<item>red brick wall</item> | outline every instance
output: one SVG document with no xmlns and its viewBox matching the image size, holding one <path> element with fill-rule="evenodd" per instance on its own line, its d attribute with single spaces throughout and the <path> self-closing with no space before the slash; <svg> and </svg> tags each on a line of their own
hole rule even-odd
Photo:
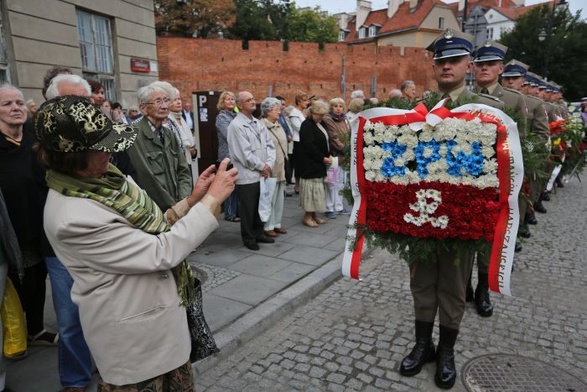
<svg viewBox="0 0 587 392">
<path fill-rule="evenodd" d="M 434 90 L 436 85 L 432 78 L 432 62 L 430 54 L 421 48 L 405 48 L 402 54 L 400 48 L 390 46 L 377 48 L 374 44 L 351 46 L 340 44 L 326 44 L 323 51 L 318 51 L 318 44 L 291 42 L 288 51 L 282 51 L 282 42 L 268 41 L 249 41 L 249 50 L 243 50 L 241 41 L 198 39 L 171 37 L 157 37 L 159 77 L 173 84 L 186 96 L 195 91 L 220 90 L 230 90 L 234 92 L 245 90 L 251 91 L 258 100 L 268 95 L 271 87 L 273 96 L 282 95 L 290 101 L 298 90 L 327 99 L 341 96 L 342 55 L 345 55 L 346 81 L 346 93 L 344 98 L 348 101 L 351 91 L 361 89 L 369 96 L 372 77 L 376 77 L 378 99 L 386 99 L 390 90 L 399 86 L 404 79 L 415 80 L 419 96 L 425 90 Z"/>
</svg>

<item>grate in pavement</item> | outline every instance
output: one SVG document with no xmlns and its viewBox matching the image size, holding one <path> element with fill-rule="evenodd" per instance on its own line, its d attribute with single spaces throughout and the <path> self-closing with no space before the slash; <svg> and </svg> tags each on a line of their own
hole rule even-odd
<svg viewBox="0 0 587 392">
<path fill-rule="evenodd" d="M 587 385 L 578 378 L 559 368 L 541 361 L 516 355 L 500 354 L 490 354 L 471 359 L 464 365 L 461 377 L 465 388 L 470 392 L 574 392 L 587 391 Z"/>
</svg>

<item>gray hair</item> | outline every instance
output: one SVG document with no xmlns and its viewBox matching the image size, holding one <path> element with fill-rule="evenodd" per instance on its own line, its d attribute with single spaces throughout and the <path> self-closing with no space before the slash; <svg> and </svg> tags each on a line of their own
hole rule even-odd
<svg viewBox="0 0 587 392">
<path fill-rule="evenodd" d="M 166 95 L 172 100 L 173 100 L 179 96 L 180 94 L 179 90 L 173 86 L 173 85 L 168 82 L 164 81 L 156 81 L 149 84 L 152 86 L 159 87 L 166 91 Z"/>
<path fill-rule="evenodd" d="M 327 103 L 321 100 L 316 100 L 307 109 L 310 114 L 314 114 L 323 115 L 328 113 L 329 111 L 329 107 Z"/>
<path fill-rule="evenodd" d="M 24 95 L 22 91 L 17 87 L 9 83 L 0 83 L 0 92 L 4 90 L 13 90 L 18 91 L 23 98 L 23 102 L 24 100 Z"/>
<path fill-rule="evenodd" d="M 261 117 L 267 117 L 267 114 L 276 106 L 281 107 L 281 102 L 279 99 L 272 97 L 267 97 L 262 101 L 260 109 L 261 111 Z"/>
<path fill-rule="evenodd" d="M 334 97 L 336 98 L 332 98 L 329 103 L 330 104 L 330 108 L 333 108 L 336 104 L 342 105 L 344 111 L 348 110 L 347 109 L 345 101 L 342 98 L 338 97 Z"/>
<path fill-rule="evenodd" d="M 406 80 L 402 82 L 400 86 L 400 90 L 403 92 L 405 89 L 411 85 L 414 85 L 415 87 L 415 82 L 411 80 Z"/>
<path fill-rule="evenodd" d="M 59 74 L 53 78 L 50 83 L 45 94 L 46 99 L 49 100 L 60 96 L 59 91 L 59 86 L 62 84 L 78 85 L 83 86 L 86 91 L 85 97 L 90 97 L 92 92 L 89 83 L 85 79 L 78 75 L 72 74 Z"/>
<path fill-rule="evenodd" d="M 160 92 L 168 96 L 168 92 L 163 88 L 156 85 L 151 84 L 140 88 L 137 92 L 137 98 L 139 105 L 149 102 L 150 100 L 151 95 L 156 92 Z"/>
<path fill-rule="evenodd" d="M 359 98 L 365 98 L 364 92 L 361 90 L 356 90 L 352 92 L 350 96 L 352 98 L 350 99 Z"/>
<path fill-rule="evenodd" d="M 391 99 L 396 98 L 401 98 L 403 95 L 401 90 L 399 89 L 392 89 L 389 94 L 389 98 Z"/>
</svg>

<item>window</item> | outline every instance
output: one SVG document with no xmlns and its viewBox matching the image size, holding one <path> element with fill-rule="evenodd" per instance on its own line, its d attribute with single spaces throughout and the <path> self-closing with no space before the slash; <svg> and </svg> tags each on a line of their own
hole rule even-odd
<svg viewBox="0 0 587 392">
<path fill-rule="evenodd" d="M 493 28 L 487 28 L 486 33 L 486 39 L 488 40 L 492 40 L 493 38 Z"/>
<path fill-rule="evenodd" d="M 345 31 L 340 31 L 339 34 L 339 41 L 344 41 L 346 39 L 346 35 Z"/>
<path fill-rule="evenodd" d="M 6 54 L 5 39 L 3 23 L 2 19 L 2 15 L 0 13 L 0 83 L 10 83 L 10 74 L 8 68 L 8 60 Z"/>
<path fill-rule="evenodd" d="M 104 85 L 106 98 L 115 101 L 116 96 L 114 78 L 114 72 L 112 46 L 111 21 L 108 18 L 80 10 L 77 10 L 77 19 L 78 35 L 80 47 L 82 64 L 82 70 L 85 77 L 99 81 Z"/>
<path fill-rule="evenodd" d="M 365 38 L 366 34 L 366 29 L 363 27 L 362 26 L 359 30 L 359 39 Z"/>
<path fill-rule="evenodd" d="M 375 26 L 370 26 L 369 29 L 369 37 L 375 37 L 377 33 L 377 27 Z"/>
<path fill-rule="evenodd" d="M 438 20 L 438 29 L 444 29 L 444 17 L 439 17 Z"/>
</svg>

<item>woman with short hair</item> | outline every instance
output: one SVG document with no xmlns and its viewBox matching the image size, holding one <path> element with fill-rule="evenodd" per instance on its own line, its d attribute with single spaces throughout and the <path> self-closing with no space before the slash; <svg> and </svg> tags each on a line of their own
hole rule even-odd
<svg viewBox="0 0 587 392">
<path fill-rule="evenodd" d="M 302 124 L 300 130 L 300 140 L 297 148 L 296 161 L 299 157 L 299 163 L 296 167 L 300 180 L 300 206 L 304 209 L 305 213 L 302 221 L 305 226 L 315 227 L 328 221 L 316 214 L 325 212 L 325 189 L 324 182 L 327 167 L 331 165 L 332 161 L 330 154 L 327 129 L 323 120 L 329 111 L 328 106 L 324 101 L 316 100 L 308 109 L 309 116 Z"/>
<path fill-rule="evenodd" d="M 273 194 L 271 206 L 271 214 L 268 221 L 264 225 L 265 234 L 269 237 L 275 237 L 279 234 L 286 234 L 287 230 L 283 228 L 281 223 L 283 212 L 286 182 L 285 173 L 285 162 L 287 154 L 287 137 L 285 132 L 279 122 L 279 118 L 281 110 L 281 101 L 272 97 L 268 97 L 263 100 L 261 104 L 261 121 L 267 128 L 276 150 L 276 159 L 271 172 L 270 176 L 276 179 L 276 186 Z"/>
</svg>

